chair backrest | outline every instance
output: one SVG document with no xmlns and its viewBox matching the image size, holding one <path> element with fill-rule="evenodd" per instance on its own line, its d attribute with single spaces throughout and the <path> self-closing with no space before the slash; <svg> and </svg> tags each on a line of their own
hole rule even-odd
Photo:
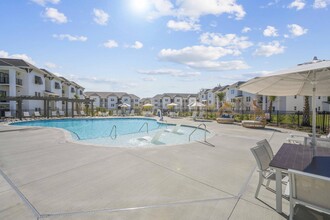
<svg viewBox="0 0 330 220">
<path fill-rule="evenodd" d="M 160 138 L 163 132 L 162 130 L 161 130 L 157 132 L 153 137 L 150 142 L 152 143 L 157 142 Z"/>
<path fill-rule="evenodd" d="M 12 117 L 12 116 L 10 111 L 6 111 L 5 113 L 5 117 Z"/>
<path fill-rule="evenodd" d="M 195 110 L 192 114 L 192 117 L 196 117 L 197 116 L 197 112 Z"/>
<path fill-rule="evenodd" d="M 59 115 L 62 116 L 64 116 L 64 111 L 59 111 Z"/>
<path fill-rule="evenodd" d="M 57 111 L 52 111 L 51 114 L 53 116 L 57 116 Z"/>
<path fill-rule="evenodd" d="M 29 112 L 23 112 L 23 116 L 26 117 L 30 117 L 30 116 Z"/>
<path fill-rule="evenodd" d="M 253 154 L 255 158 L 259 169 L 263 171 L 264 171 L 269 168 L 269 164 L 271 160 L 269 155 L 268 152 L 264 146 L 257 145 L 257 146 L 250 149 Z"/>
<path fill-rule="evenodd" d="M 73 113 L 76 117 L 78 115 L 77 112 L 78 111 L 74 111 Z"/>
<path fill-rule="evenodd" d="M 259 145 L 263 145 L 266 149 L 270 157 L 270 159 L 273 159 L 274 155 L 273 151 L 268 141 L 266 140 L 268 139 L 264 139 L 262 140 L 257 142 L 256 144 Z"/>
<path fill-rule="evenodd" d="M 39 112 L 34 112 L 34 116 L 39 117 L 41 116 Z"/>
<path fill-rule="evenodd" d="M 310 206 L 321 210 L 330 213 L 330 178 L 328 177 L 321 176 L 299 171 L 288 169 L 289 176 L 290 190 L 290 200 L 293 199 L 301 202 L 305 205 L 310 205 Z"/>
</svg>

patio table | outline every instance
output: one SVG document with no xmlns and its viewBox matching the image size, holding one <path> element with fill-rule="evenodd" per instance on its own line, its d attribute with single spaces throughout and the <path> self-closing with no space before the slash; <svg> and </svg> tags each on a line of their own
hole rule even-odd
<svg viewBox="0 0 330 220">
<path fill-rule="evenodd" d="M 284 143 L 276 154 L 272 160 L 269 165 L 271 168 L 275 169 L 276 173 L 276 211 L 281 214 L 282 210 L 282 172 L 286 172 L 290 169 L 301 171 L 323 176 L 330 177 L 330 148 L 317 147 L 316 154 L 313 158 L 313 150 L 311 147 L 307 147 L 303 145 Z"/>
</svg>

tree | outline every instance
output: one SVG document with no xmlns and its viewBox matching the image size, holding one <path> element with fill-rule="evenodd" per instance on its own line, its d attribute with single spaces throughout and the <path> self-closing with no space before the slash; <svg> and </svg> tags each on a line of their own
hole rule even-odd
<svg viewBox="0 0 330 220">
<path fill-rule="evenodd" d="M 271 116 L 273 109 L 273 103 L 276 99 L 276 96 L 271 96 L 267 97 L 269 98 L 269 110 L 268 108 L 269 114 L 269 121 L 271 121 Z"/>
<path fill-rule="evenodd" d="M 225 93 L 224 92 L 220 92 L 216 94 L 218 98 L 219 104 L 220 102 L 220 107 L 222 107 L 222 102 L 223 102 L 225 97 Z"/>
<path fill-rule="evenodd" d="M 304 98 L 304 102 L 303 115 L 302 126 L 310 126 L 310 109 L 309 100 L 309 96 L 305 96 Z"/>
</svg>

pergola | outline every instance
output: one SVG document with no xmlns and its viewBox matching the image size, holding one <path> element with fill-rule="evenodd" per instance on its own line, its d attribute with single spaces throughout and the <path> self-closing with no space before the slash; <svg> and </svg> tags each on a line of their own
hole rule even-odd
<svg viewBox="0 0 330 220">
<path fill-rule="evenodd" d="M 17 96 L 13 97 L 7 96 L 9 97 L 0 97 L 0 101 L 16 101 L 17 103 L 17 110 L 18 118 L 22 120 L 22 102 L 25 100 L 33 100 L 44 101 L 44 113 L 45 117 L 49 118 L 49 110 L 48 112 L 50 100 L 51 101 L 60 101 L 65 102 L 65 114 L 67 118 L 68 116 L 68 103 L 72 102 L 72 110 L 71 108 L 72 113 L 71 116 L 74 117 L 74 104 L 77 103 L 91 104 L 92 117 L 93 115 L 94 117 L 93 104 L 94 100 L 92 99 L 87 98 L 83 99 L 70 98 L 60 97 L 48 97 L 28 96 Z"/>
</svg>

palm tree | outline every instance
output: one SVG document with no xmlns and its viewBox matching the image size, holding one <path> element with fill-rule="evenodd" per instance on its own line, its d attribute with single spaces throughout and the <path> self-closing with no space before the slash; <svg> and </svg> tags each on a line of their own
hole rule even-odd
<svg viewBox="0 0 330 220">
<path fill-rule="evenodd" d="M 216 94 L 218 98 L 220 105 L 219 107 L 222 107 L 222 102 L 223 102 L 225 97 L 225 93 L 224 92 L 220 92 Z"/>
<path fill-rule="evenodd" d="M 271 121 L 271 116 L 273 109 L 273 103 L 276 99 L 276 96 L 271 96 L 267 97 L 269 98 L 269 110 L 268 108 L 269 114 L 269 121 Z"/>
<path fill-rule="evenodd" d="M 304 98 L 304 102 L 303 115 L 302 126 L 310 126 L 310 109 L 309 100 L 309 96 L 305 96 Z"/>
</svg>

